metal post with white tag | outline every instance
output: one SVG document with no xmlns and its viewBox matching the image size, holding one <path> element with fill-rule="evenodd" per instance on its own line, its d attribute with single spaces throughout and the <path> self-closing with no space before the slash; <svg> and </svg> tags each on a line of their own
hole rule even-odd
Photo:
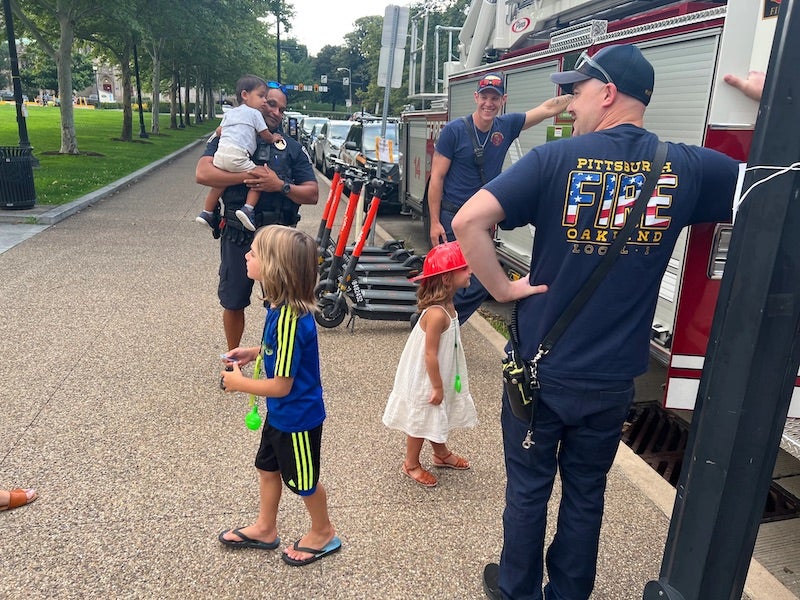
<svg viewBox="0 0 800 600">
<path fill-rule="evenodd" d="M 380 142 L 385 140 L 391 88 L 400 88 L 402 83 L 402 76 L 409 16 L 409 8 L 395 5 L 387 5 L 384 15 L 377 83 L 385 88 L 382 112 Z M 377 152 L 377 177 L 383 179 L 383 162 L 382 152 Z M 374 245 L 374 229 L 370 232 L 369 243 Z"/>
</svg>

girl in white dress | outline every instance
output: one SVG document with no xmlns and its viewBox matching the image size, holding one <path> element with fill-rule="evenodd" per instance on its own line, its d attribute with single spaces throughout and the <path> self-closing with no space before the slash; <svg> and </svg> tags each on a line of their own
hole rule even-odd
<svg viewBox="0 0 800 600">
<path fill-rule="evenodd" d="M 462 470 L 470 468 L 470 462 L 448 450 L 446 442 L 451 429 L 473 427 L 477 424 L 476 410 L 470 394 L 457 314 L 452 302 L 457 289 L 469 286 L 471 272 L 457 242 L 448 242 L 434 247 L 425 257 L 422 274 L 414 279 L 421 281 L 417 294 L 420 316 L 408 339 L 400 359 L 393 387 L 383 417 L 383 423 L 388 427 L 402 431 L 407 435 L 405 460 L 402 467 L 403 473 L 425 487 L 434 487 L 438 482 L 433 474 L 421 466 L 420 455 L 424 440 L 429 440 L 433 448 L 433 466 Z"/>
</svg>

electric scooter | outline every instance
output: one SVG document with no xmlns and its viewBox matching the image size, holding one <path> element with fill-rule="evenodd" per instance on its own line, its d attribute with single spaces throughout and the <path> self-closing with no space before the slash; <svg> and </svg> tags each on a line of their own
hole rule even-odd
<svg viewBox="0 0 800 600">
<path fill-rule="evenodd" d="M 363 178 L 363 171 L 347 170 L 343 178 L 344 162 L 334 166 L 334 175 L 332 180 L 328 197 L 325 205 L 316 240 L 319 248 L 320 256 L 320 274 L 323 275 L 323 271 L 328 269 L 338 243 L 331 240 L 331 235 L 339 205 L 348 177 L 353 179 L 358 177 Z M 393 256 L 395 260 L 404 260 L 413 253 L 404 249 L 404 240 L 388 240 L 381 246 L 364 246 L 363 255 L 387 256 Z M 352 252 L 353 246 L 345 246 L 345 252 Z"/>
<path fill-rule="evenodd" d="M 416 312 L 416 284 L 405 277 L 402 283 L 398 279 L 397 284 L 401 289 L 370 287 L 362 289 L 362 279 L 357 274 L 362 251 L 375 219 L 380 203 L 381 181 L 376 179 L 370 183 L 376 191 L 373 197 L 358 240 L 343 273 L 337 278 L 335 291 L 330 291 L 331 279 L 321 282 L 317 289 L 319 311 L 314 315 L 319 325 L 328 328 L 334 328 L 343 322 L 345 316 L 350 312 L 351 316 L 348 326 L 353 328 L 356 316 L 371 320 L 383 320 L 406 321 Z M 353 184 L 360 192 L 363 182 L 354 180 Z M 348 298 L 353 305 L 348 306 Z M 387 279 L 379 277 L 374 279 Z M 372 286 L 374 282 L 367 284 Z"/>
<path fill-rule="evenodd" d="M 403 248 L 396 248 L 397 241 L 393 240 L 380 247 L 371 247 L 373 252 L 382 251 L 384 256 L 373 254 L 368 258 L 364 256 L 368 246 L 361 248 L 357 267 L 359 275 L 366 277 L 371 272 L 374 276 L 363 284 L 366 288 L 412 290 L 416 288 L 409 285 L 407 277 L 414 275 L 422 268 L 422 258 Z M 337 183 L 340 189 L 347 179 L 351 191 L 335 248 L 329 258 L 324 254 L 320 254 L 320 282 L 317 286 L 316 293 L 319 299 L 325 294 L 334 292 L 340 276 L 347 268 L 353 254 L 352 247 L 345 245 L 349 237 L 360 194 L 365 181 L 366 173 L 354 168 L 349 168 Z M 329 240 L 339 196 L 335 196 L 327 215 L 326 228 L 327 234 L 323 232 L 322 241 Z M 371 263 L 367 268 L 366 263 Z"/>
</svg>

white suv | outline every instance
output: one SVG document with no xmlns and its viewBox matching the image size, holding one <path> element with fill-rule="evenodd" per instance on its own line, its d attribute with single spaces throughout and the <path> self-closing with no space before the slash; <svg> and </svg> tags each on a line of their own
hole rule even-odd
<svg viewBox="0 0 800 600">
<path fill-rule="evenodd" d="M 332 177 L 334 164 L 332 160 L 338 157 L 340 148 L 348 134 L 354 122 L 341 120 L 331 120 L 323 125 L 315 143 L 314 162 L 318 169 L 328 177 Z"/>
</svg>

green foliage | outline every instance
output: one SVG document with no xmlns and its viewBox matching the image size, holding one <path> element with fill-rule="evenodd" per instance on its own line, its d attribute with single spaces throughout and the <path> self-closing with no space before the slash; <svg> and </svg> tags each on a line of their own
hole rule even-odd
<svg viewBox="0 0 800 600">
<path fill-rule="evenodd" d="M 207 137 L 220 121 L 216 119 L 183 129 L 166 130 L 160 135 L 141 140 L 136 138 L 131 142 L 123 142 L 118 139 L 123 112 L 112 110 L 75 109 L 75 126 L 81 141 L 81 155 L 60 155 L 60 121 L 58 109 L 51 107 L 29 106 L 26 124 L 29 138 L 40 166 L 33 171 L 38 204 L 63 204 L 106 185 L 175 151 L 200 138 Z M 19 141 L 14 104 L 0 103 L 0 145 L 17 146 Z"/>
<path fill-rule="evenodd" d="M 341 83 L 346 73 L 339 68 L 351 69 L 353 110 L 361 106 L 373 113 L 384 100 L 384 90 L 376 85 L 383 20 L 382 16 L 370 16 L 355 20 L 350 31 L 343 33 L 344 45 L 326 46 L 314 57 L 308 56 L 307 48 L 298 42 L 293 34 L 294 8 L 291 0 L 127 0 L 123 3 L 91 0 L 60 0 L 54 5 L 48 0 L 12 0 L 12 5 L 22 11 L 26 18 L 15 19 L 18 38 L 28 38 L 29 57 L 22 74 L 28 96 L 34 97 L 39 88 L 54 89 L 54 57 L 65 26 L 74 27 L 75 47 L 71 62 L 73 89 L 80 90 L 93 85 L 92 59 L 99 59 L 130 78 L 132 71 L 130 44 L 137 43 L 142 92 L 152 94 L 155 76 L 163 94 L 178 76 L 182 86 L 231 95 L 236 81 L 243 73 L 254 73 L 269 79 L 277 77 L 277 21 L 280 20 L 281 46 L 281 77 L 284 83 L 320 84 L 322 74 L 328 77 L 326 93 L 292 92 L 288 101 L 292 107 L 315 105 L 332 112 L 344 112 L 349 89 Z M 427 43 L 426 92 L 433 89 L 434 64 L 446 61 L 446 43 L 441 43 L 440 56 L 433 56 L 433 33 L 437 25 L 462 26 L 470 0 L 417 0 L 408 7 L 412 16 L 428 10 L 428 34 L 426 40 L 418 39 L 418 46 Z M 408 43 L 402 88 L 390 90 L 390 114 L 397 114 L 408 101 Z M 0 88 L 5 74 L 0 56 Z M 202 107 L 204 99 L 196 97 Z M 423 34 L 421 20 L 419 36 Z"/>
</svg>

